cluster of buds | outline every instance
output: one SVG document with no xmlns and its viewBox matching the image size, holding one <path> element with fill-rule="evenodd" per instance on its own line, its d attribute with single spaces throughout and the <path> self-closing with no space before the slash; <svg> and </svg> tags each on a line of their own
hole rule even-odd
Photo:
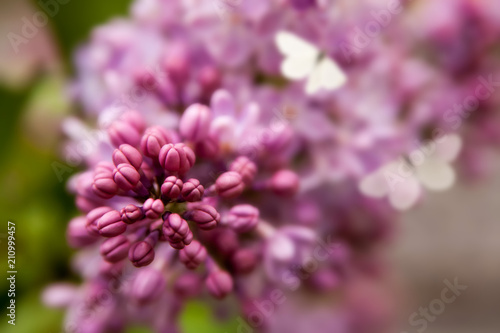
<svg viewBox="0 0 500 333">
<path fill-rule="evenodd" d="M 215 137 L 208 137 L 212 111 L 207 106 L 196 104 L 188 108 L 181 119 L 179 133 L 156 126 L 146 127 L 141 117 L 133 111 L 129 111 L 108 128 L 110 142 L 115 148 L 111 157 L 112 162 L 99 162 L 90 173 L 83 174 L 77 197 L 77 206 L 86 213 L 86 217 L 75 218 L 68 230 L 69 243 L 78 248 L 99 243 L 100 253 L 107 264 L 123 266 L 126 259 L 135 267 L 149 266 L 154 260 L 158 248 L 163 242 L 178 251 L 178 259 L 188 270 L 193 270 L 204 264 L 205 284 L 209 292 L 216 298 L 222 298 L 233 289 L 233 278 L 225 268 L 231 272 L 248 273 L 255 267 L 256 255 L 253 251 L 239 247 L 237 234 L 252 232 L 259 223 L 259 209 L 249 204 L 240 202 L 245 191 L 269 191 L 281 196 L 291 196 L 298 190 L 298 177 L 290 170 L 274 170 L 267 179 L 257 180 L 257 164 L 244 155 L 228 160 L 227 167 L 217 169 L 219 176 L 206 188 L 193 168 L 199 155 L 214 168 L 220 163 L 219 149 L 207 149 L 207 141 L 211 147 L 218 145 Z M 214 258 L 220 258 L 228 254 L 228 260 L 218 264 Z M 159 274 L 153 268 L 150 274 Z"/>
</svg>

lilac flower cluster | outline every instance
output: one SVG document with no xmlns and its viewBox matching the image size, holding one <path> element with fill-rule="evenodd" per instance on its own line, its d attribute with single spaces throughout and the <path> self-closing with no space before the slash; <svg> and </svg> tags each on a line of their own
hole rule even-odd
<svg viewBox="0 0 500 333">
<path fill-rule="evenodd" d="M 71 178 L 69 186 L 83 215 L 72 220 L 68 228 L 68 243 L 80 250 L 74 264 L 85 280 L 80 288 L 64 285 L 47 291 L 47 303 L 68 307 L 66 325 L 78 332 L 122 331 L 129 323 L 146 323 L 159 332 L 175 332 L 179 315 L 187 299 L 204 296 L 204 290 L 219 300 L 232 294 L 225 310 L 238 303 L 244 329 L 267 332 L 300 332 L 315 329 L 320 332 L 359 333 L 385 333 L 391 330 L 394 309 L 384 283 L 391 273 L 377 249 L 394 235 L 396 215 L 392 208 L 407 209 L 421 198 L 423 187 L 440 191 L 452 185 L 456 177 L 451 164 L 455 160 L 465 175 L 476 176 L 484 174 L 484 149 L 500 144 L 496 125 L 500 61 L 494 45 L 500 36 L 498 13 L 487 0 L 422 1 L 417 7 L 406 1 L 286 0 L 199 1 L 138 0 L 133 4 L 131 19 L 116 20 L 94 30 L 91 41 L 76 52 L 77 79 L 72 88 L 75 99 L 82 104 L 89 119 L 69 119 L 64 127 L 71 139 L 66 148 L 73 152 L 87 135 L 90 122 L 100 133 L 84 158 L 87 169 Z M 343 71 L 348 80 L 340 89 L 307 94 L 304 82 L 288 78 L 281 72 L 285 61 L 276 44 L 276 35 L 285 30 L 311 43 Z M 307 306 L 311 294 L 325 302 Z M 386 165 L 394 166 L 396 172 L 384 173 Z"/>
</svg>

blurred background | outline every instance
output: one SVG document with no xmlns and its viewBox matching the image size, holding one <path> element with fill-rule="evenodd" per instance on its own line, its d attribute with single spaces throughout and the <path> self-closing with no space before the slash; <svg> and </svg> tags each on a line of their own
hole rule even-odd
<svg viewBox="0 0 500 333">
<path fill-rule="evenodd" d="M 11 31 L 20 34 L 24 19 L 43 9 L 34 1 L 19 0 L 13 1 L 1 0 L 0 5 L 0 94 L 1 111 L 0 132 L 0 194 L 0 256 L 2 271 L 6 271 L 7 261 L 7 221 L 16 222 L 17 277 L 16 294 L 17 321 L 15 327 L 8 324 L 4 314 L 0 323 L 0 332 L 60 332 L 63 311 L 44 308 L 40 301 L 40 292 L 52 281 L 78 279 L 72 274 L 68 263 L 72 252 L 66 244 L 64 235 L 67 222 L 76 212 L 72 197 L 65 191 L 65 180 L 78 169 L 67 170 L 60 178 L 54 170 L 54 162 L 59 161 L 58 150 L 63 137 L 59 129 L 59 121 L 67 114 L 76 112 L 66 98 L 65 87 L 72 74 L 72 55 L 76 47 L 88 37 L 92 28 L 112 17 L 126 14 L 130 1 L 71 0 L 65 4 L 61 4 L 47 24 L 41 27 L 28 42 L 19 44 L 19 51 L 15 53 L 8 35 Z M 500 186 L 500 158 L 493 158 L 490 168 L 498 172 L 488 183 L 458 185 L 451 191 L 441 194 L 430 194 L 420 206 L 404 216 L 393 246 L 387 250 L 395 269 L 396 280 L 395 284 L 406 304 L 400 309 L 401 325 L 400 332 L 418 332 L 409 323 L 409 317 L 421 307 L 428 307 L 433 300 L 441 297 L 445 280 L 452 281 L 457 280 L 468 287 L 434 322 L 430 322 L 425 331 L 429 333 L 500 333 L 500 286 L 500 261 L 497 256 L 500 251 L 500 208 L 497 191 Z M 209 308 L 195 303 L 187 307 L 181 323 L 186 332 L 217 332 L 234 331 L 234 323 L 219 324 L 211 318 Z M 0 299 L 2 310 L 9 304 L 7 279 L 2 278 Z M 139 327 L 133 328 L 129 332 L 148 332 Z"/>
</svg>

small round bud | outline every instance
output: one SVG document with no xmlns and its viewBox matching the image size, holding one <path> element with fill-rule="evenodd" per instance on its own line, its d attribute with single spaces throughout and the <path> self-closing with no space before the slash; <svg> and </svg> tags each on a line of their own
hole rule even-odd
<svg viewBox="0 0 500 333">
<path fill-rule="evenodd" d="M 245 184 L 248 185 L 252 183 L 256 174 L 257 170 L 257 165 L 248 158 L 244 156 L 240 156 L 231 163 L 230 167 L 230 171 L 236 172 L 240 174 Z"/>
<path fill-rule="evenodd" d="M 242 274 L 247 274 L 254 270 L 257 264 L 257 257 L 253 250 L 246 249 L 238 249 L 231 257 L 231 264 L 235 272 Z"/>
<path fill-rule="evenodd" d="M 181 194 L 184 199 L 189 202 L 195 202 L 200 201 L 202 197 L 204 192 L 204 188 L 197 179 L 191 178 L 183 184 L 182 190 Z"/>
<path fill-rule="evenodd" d="M 259 219 L 259 211 L 256 207 L 246 204 L 240 204 L 232 207 L 228 214 L 225 218 L 225 222 L 229 225 L 228 226 L 239 233 L 243 233 L 252 230 L 257 226 Z"/>
<path fill-rule="evenodd" d="M 113 172 L 105 170 L 101 170 L 101 171 L 95 174 L 94 179 L 92 186 L 92 190 L 94 194 L 101 198 L 105 199 L 109 199 L 116 195 L 118 190 L 118 186 L 115 182 L 113 178 Z"/>
<path fill-rule="evenodd" d="M 165 279 L 161 271 L 153 268 L 145 268 L 138 271 L 132 283 L 131 288 L 131 295 L 138 303 L 143 304 L 149 303 L 157 299 L 161 295 L 165 287 L 166 283 Z"/>
<path fill-rule="evenodd" d="M 73 248 L 79 248 L 84 247 L 93 243 L 98 239 L 96 236 L 89 233 L 86 227 L 86 218 L 82 216 L 74 218 L 69 222 L 66 235 L 68 240 L 69 245 Z"/>
<path fill-rule="evenodd" d="M 111 207 L 103 206 L 91 210 L 88 214 L 87 213 L 86 220 L 87 224 L 86 225 L 88 231 L 92 234 L 97 236 L 99 235 L 99 231 L 97 225 L 98 219 L 100 218 L 106 213 L 113 210 Z"/>
<path fill-rule="evenodd" d="M 179 251 L 179 258 L 181 262 L 185 264 L 188 269 L 193 269 L 197 268 L 200 264 L 206 260 L 207 256 L 207 252 L 204 246 L 194 239 L 191 243 Z"/>
<path fill-rule="evenodd" d="M 134 167 L 129 164 L 122 163 L 118 165 L 114 171 L 113 178 L 116 184 L 122 189 L 126 191 L 134 189 L 140 181 L 140 175 L 138 171 Z"/>
<path fill-rule="evenodd" d="M 218 299 L 222 299 L 223 298 L 232 291 L 233 287 L 233 281 L 231 277 L 227 272 L 220 270 L 213 270 L 208 276 L 205 282 L 208 290 L 211 295 Z"/>
<path fill-rule="evenodd" d="M 172 199 L 176 199 L 180 196 L 182 188 L 183 188 L 183 181 L 175 176 L 170 176 L 165 179 L 165 180 L 161 187 L 161 191 L 163 196 L 166 198 Z"/>
<path fill-rule="evenodd" d="M 176 214 L 169 214 L 164 220 L 162 229 L 164 236 L 168 241 L 173 248 L 179 249 L 184 248 L 184 246 L 192 242 L 193 237 L 188 224 L 180 215 Z"/>
<path fill-rule="evenodd" d="M 199 275 L 194 272 L 187 272 L 181 275 L 176 281 L 173 288 L 176 295 L 184 298 L 193 297 L 197 295 L 201 292 L 202 281 Z"/>
<path fill-rule="evenodd" d="M 130 243 L 126 237 L 122 235 L 118 235 L 118 236 L 108 239 L 101 244 L 100 248 L 100 252 L 106 261 L 113 263 L 120 261 L 125 258 L 126 258 L 130 247 Z"/>
<path fill-rule="evenodd" d="M 179 125 L 179 131 L 183 138 L 190 141 L 195 142 L 201 141 L 207 137 L 211 121 L 211 110 L 207 106 L 200 104 L 193 104 L 186 109 L 181 118 Z"/>
<path fill-rule="evenodd" d="M 145 127 L 145 123 L 143 118 L 141 114 L 137 111 L 133 110 L 129 110 L 121 115 L 119 118 L 120 120 L 125 122 L 129 124 L 133 127 L 140 133 L 144 132 Z"/>
<path fill-rule="evenodd" d="M 200 229 L 206 230 L 210 230 L 215 228 L 218 224 L 220 220 L 220 215 L 214 207 L 210 205 L 202 204 L 203 205 L 198 205 L 189 212 L 189 218 L 193 221 L 198 225 Z"/>
<path fill-rule="evenodd" d="M 191 148 L 182 143 L 176 144 L 167 144 L 162 147 L 159 154 L 159 161 L 161 166 L 166 170 L 172 173 L 178 173 L 183 174 L 187 172 L 194 165 L 195 161 L 195 155 Z"/>
<path fill-rule="evenodd" d="M 110 125 L 107 131 L 111 142 L 116 148 L 123 144 L 128 144 L 133 146 L 137 146 L 140 141 L 140 134 L 138 130 L 133 126 L 129 123 L 125 121 L 116 121 Z"/>
<path fill-rule="evenodd" d="M 165 129 L 159 126 L 154 126 L 146 129 L 144 134 L 141 139 L 141 144 L 140 142 L 141 149 L 146 156 L 153 158 L 158 158 L 161 148 L 166 144 L 172 142 L 172 137 L 169 132 Z"/>
<path fill-rule="evenodd" d="M 299 180 L 298 176 L 295 172 L 288 170 L 281 170 L 276 172 L 271 179 L 270 183 L 270 187 L 273 192 L 278 195 L 283 196 L 292 196 L 296 194 L 298 190 L 299 186 Z"/>
<path fill-rule="evenodd" d="M 101 235 L 105 237 L 114 237 L 119 235 L 126 231 L 127 225 L 121 220 L 121 215 L 117 210 L 113 210 L 106 213 L 100 218 L 98 219 L 97 223 L 97 227 Z"/>
<path fill-rule="evenodd" d="M 239 173 L 233 171 L 229 171 L 224 173 L 217 178 L 216 183 L 216 190 L 219 195 L 220 196 L 227 199 L 237 198 L 243 191 L 245 186 L 243 182 L 242 178 Z"/>
<path fill-rule="evenodd" d="M 142 208 L 146 217 L 152 219 L 156 219 L 160 217 L 163 213 L 165 208 L 164 203 L 161 201 L 163 200 L 150 198 L 145 201 L 143 206 Z"/>
<path fill-rule="evenodd" d="M 123 163 L 132 165 L 138 171 L 143 161 L 141 153 L 134 147 L 127 144 L 123 144 L 118 147 L 120 148 L 115 149 L 112 155 L 113 162 L 115 166 Z"/>
<path fill-rule="evenodd" d="M 149 242 L 147 237 L 144 241 L 137 242 L 133 244 L 130 248 L 128 253 L 128 257 L 132 264 L 137 267 L 141 267 L 149 265 L 154 259 L 155 255 L 154 246 L 155 244 L 150 241 Z"/>
<path fill-rule="evenodd" d="M 122 221 L 128 224 L 131 224 L 144 218 L 144 214 L 143 210 L 139 207 L 135 205 L 131 204 L 129 204 L 122 209 L 121 212 Z"/>
</svg>

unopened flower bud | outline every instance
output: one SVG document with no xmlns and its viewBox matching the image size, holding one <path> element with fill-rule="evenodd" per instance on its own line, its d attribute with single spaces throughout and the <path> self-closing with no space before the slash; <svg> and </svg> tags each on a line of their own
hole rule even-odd
<svg viewBox="0 0 500 333">
<path fill-rule="evenodd" d="M 220 196 L 227 199 L 237 198 L 243 191 L 245 186 L 242 178 L 239 173 L 233 171 L 229 171 L 224 173 L 217 178 L 216 183 L 216 190 L 219 195 Z"/>
<path fill-rule="evenodd" d="M 113 163 L 117 166 L 123 163 L 132 165 L 138 171 L 143 161 L 141 153 L 134 147 L 127 144 L 123 144 L 118 147 L 120 148 L 115 149 L 112 155 Z"/>
<path fill-rule="evenodd" d="M 207 106 L 200 104 L 193 104 L 186 109 L 181 118 L 179 125 L 179 132 L 185 139 L 193 142 L 197 142 L 202 140 L 206 138 L 208 134 L 209 129 L 211 120 L 211 110 Z"/>
<path fill-rule="evenodd" d="M 179 258 L 181 262 L 185 264 L 188 269 L 194 269 L 198 267 L 202 262 L 204 262 L 207 256 L 207 252 L 204 246 L 194 239 L 191 243 L 179 251 Z"/>
<path fill-rule="evenodd" d="M 161 191 L 163 196 L 166 198 L 172 199 L 176 199 L 180 196 L 182 188 L 183 188 L 183 181 L 175 176 L 170 176 L 165 179 L 165 180 L 161 187 Z"/>
<path fill-rule="evenodd" d="M 181 275 L 176 281 L 173 288 L 176 295 L 182 297 L 182 298 L 193 297 L 199 294 L 201 290 L 202 285 L 202 281 L 199 275 L 194 272 L 187 271 L 187 272 Z"/>
<path fill-rule="evenodd" d="M 108 170 L 103 169 L 96 172 L 92 186 L 93 193 L 99 197 L 105 199 L 109 199 L 116 195 L 118 190 L 118 186 L 115 182 L 113 178 L 113 172 Z"/>
<path fill-rule="evenodd" d="M 143 152 L 146 156 L 153 158 L 157 158 L 159 154 L 162 147 L 166 144 L 172 142 L 172 137 L 167 130 L 159 126 L 154 126 L 146 129 L 145 133 L 142 137 L 140 145 Z"/>
<path fill-rule="evenodd" d="M 143 206 L 142 208 L 146 217 L 152 219 L 156 219 L 160 217 L 164 211 L 165 206 L 161 199 L 156 199 L 150 198 L 145 201 Z"/>
<path fill-rule="evenodd" d="M 116 210 L 112 210 L 104 214 L 97 222 L 97 227 L 101 235 L 105 237 L 114 237 L 119 235 L 126 231 L 127 225 L 123 222 L 121 218 L 121 214 Z"/>
<path fill-rule="evenodd" d="M 143 118 L 141 114 L 137 111 L 133 110 L 129 110 L 124 113 L 119 117 L 120 121 L 123 121 L 129 124 L 133 127 L 140 133 L 144 132 L 145 127 L 145 123 Z"/>
<path fill-rule="evenodd" d="M 113 263 L 117 262 L 127 257 L 128 251 L 129 251 L 130 243 L 126 237 L 122 235 L 118 235 L 118 236 L 110 238 L 103 242 L 100 247 L 100 252 L 106 261 Z"/>
<path fill-rule="evenodd" d="M 239 233 L 247 232 L 255 228 L 258 223 L 259 219 L 259 211 L 256 207 L 246 204 L 240 204 L 232 207 L 228 214 L 225 218 L 225 222 L 229 225 L 228 226 Z"/>
<path fill-rule="evenodd" d="M 169 214 L 164 220 L 162 229 L 164 236 L 168 241 L 173 248 L 180 249 L 184 248 L 184 246 L 190 244 L 193 238 L 193 237 L 188 224 L 180 215 L 176 214 Z"/>
<path fill-rule="evenodd" d="M 128 144 L 133 146 L 137 146 L 140 141 L 140 133 L 137 128 L 125 121 L 116 121 L 110 125 L 107 131 L 111 142 L 116 148 L 123 144 Z"/>
<path fill-rule="evenodd" d="M 73 248 L 79 248 L 84 247 L 93 243 L 98 239 L 95 235 L 93 235 L 87 230 L 86 225 L 86 217 L 76 217 L 69 222 L 66 235 L 68 240 L 69 245 Z"/>
<path fill-rule="evenodd" d="M 113 210 L 111 207 L 103 206 L 91 210 L 88 214 L 87 213 L 86 220 L 87 224 L 86 225 L 88 231 L 92 234 L 97 236 L 99 235 L 99 231 L 97 227 L 97 223 L 99 219 L 100 218 L 106 213 Z"/>
<path fill-rule="evenodd" d="M 193 221 L 198 225 L 200 229 L 206 230 L 210 230 L 215 228 L 218 224 L 220 220 L 220 215 L 215 208 L 211 205 L 201 204 L 203 205 L 198 205 L 193 208 L 189 213 L 189 219 Z"/>
<path fill-rule="evenodd" d="M 138 303 L 142 304 L 149 303 L 157 299 L 161 295 L 165 287 L 166 283 L 165 278 L 160 270 L 148 267 L 138 271 L 132 283 L 131 288 L 131 295 Z"/>
<path fill-rule="evenodd" d="M 138 171 L 131 165 L 127 163 L 123 163 L 118 165 L 114 171 L 113 178 L 115 183 L 122 189 L 126 191 L 134 189 L 138 184 L 140 180 L 140 175 Z"/>
<path fill-rule="evenodd" d="M 256 267 L 257 263 L 257 257 L 254 251 L 247 249 L 238 249 L 231 257 L 231 264 L 235 272 L 242 274 L 246 274 L 251 272 Z"/>
<path fill-rule="evenodd" d="M 189 202 L 193 202 L 200 201 L 202 197 L 204 192 L 204 188 L 200 183 L 198 179 L 196 179 L 192 178 L 185 182 L 183 185 L 181 194 L 184 199 Z"/>
<path fill-rule="evenodd" d="M 236 172 L 240 174 L 245 184 L 248 185 L 252 183 L 256 174 L 257 170 L 255 163 L 251 161 L 248 157 L 240 156 L 231 163 L 230 167 L 230 171 Z"/>
<path fill-rule="evenodd" d="M 222 299 L 223 298 L 232 291 L 233 287 L 233 281 L 231 277 L 227 272 L 218 269 L 211 272 L 208 276 L 205 282 L 208 290 L 211 295 L 218 299 Z"/>
<path fill-rule="evenodd" d="M 280 170 L 274 174 L 270 181 L 270 187 L 273 192 L 278 195 L 283 196 L 292 196 L 296 194 L 298 190 L 299 186 L 299 179 L 296 173 L 292 171 L 288 170 Z"/>
<path fill-rule="evenodd" d="M 122 209 L 121 212 L 122 221 L 128 224 L 131 224 L 144 218 L 144 213 L 142 208 L 132 204 L 129 204 Z"/>
<path fill-rule="evenodd" d="M 187 172 L 194 165 L 195 161 L 195 155 L 191 148 L 182 143 L 176 144 L 167 144 L 162 147 L 159 154 L 159 161 L 161 166 L 166 170 L 172 173 L 178 173 L 183 174 Z"/>
<path fill-rule="evenodd" d="M 144 241 L 137 242 L 133 244 L 130 248 L 128 253 L 128 257 L 134 266 L 139 267 L 146 266 L 150 264 L 154 260 L 155 254 L 154 247 L 158 239 L 158 232 L 155 231 L 146 237 Z"/>
</svg>

